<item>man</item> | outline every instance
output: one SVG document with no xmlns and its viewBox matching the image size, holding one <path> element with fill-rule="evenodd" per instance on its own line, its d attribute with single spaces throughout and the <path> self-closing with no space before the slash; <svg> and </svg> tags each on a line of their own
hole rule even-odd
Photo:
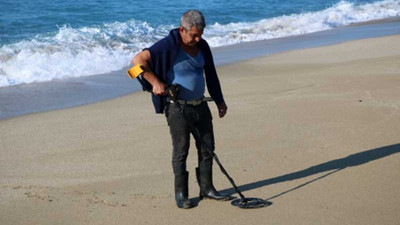
<svg viewBox="0 0 400 225">
<path fill-rule="evenodd" d="M 196 10 L 189 10 L 183 14 L 179 28 L 171 30 L 168 36 L 136 55 L 132 61 L 133 65 L 141 64 L 144 69 L 142 75 L 152 88 L 152 98 L 156 113 L 165 113 L 171 135 L 173 148 L 172 164 L 175 177 L 175 200 L 179 208 L 192 208 L 192 203 L 188 197 L 188 173 L 186 169 L 186 160 L 188 155 L 190 139 L 190 133 L 194 133 L 193 125 L 200 135 L 194 135 L 198 154 L 198 167 L 196 171 L 197 178 L 200 188 L 200 199 L 207 198 L 218 200 L 226 200 L 230 198 L 217 192 L 212 181 L 212 157 L 207 150 L 207 146 L 214 152 L 214 138 L 211 114 L 207 102 L 203 101 L 206 82 L 209 93 L 217 105 L 220 118 L 224 117 L 227 111 L 227 107 L 224 101 L 219 81 L 214 64 L 210 48 L 205 40 L 201 38 L 205 25 L 205 19 L 201 12 Z M 166 97 L 166 88 L 173 84 L 179 84 L 178 102 L 173 104 L 171 100 Z"/>
</svg>

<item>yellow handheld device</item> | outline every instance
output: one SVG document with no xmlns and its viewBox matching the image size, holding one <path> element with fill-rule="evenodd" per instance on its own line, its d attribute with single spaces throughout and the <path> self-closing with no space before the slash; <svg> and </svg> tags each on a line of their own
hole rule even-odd
<svg viewBox="0 0 400 225">
<path fill-rule="evenodd" d="M 144 66 L 140 64 L 138 64 L 126 71 L 128 75 L 131 79 L 135 79 L 135 78 L 139 81 L 142 86 L 142 89 L 145 91 L 152 92 L 152 88 L 151 85 L 147 82 L 143 81 L 139 75 L 141 75 L 144 71 Z M 150 85 L 150 88 L 149 86 Z"/>
<path fill-rule="evenodd" d="M 144 68 L 141 64 L 137 64 L 137 65 L 133 67 L 128 70 L 127 71 L 128 76 L 132 79 L 134 79 L 138 77 L 139 75 L 143 73 L 144 69 Z"/>
</svg>

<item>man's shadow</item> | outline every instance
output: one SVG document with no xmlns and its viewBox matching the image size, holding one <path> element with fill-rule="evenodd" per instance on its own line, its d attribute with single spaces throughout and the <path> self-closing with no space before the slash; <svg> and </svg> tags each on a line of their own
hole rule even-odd
<svg viewBox="0 0 400 225">
<path fill-rule="evenodd" d="M 347 168 L 361 165 L 372 161 L 386 157 L 396 153 L 400 153 L 400 143 L 392 145 L 365 151 L 353 154 L 343 158 L 337 159 L 330 161 L 295 172 L 280 176 L 263 180 L 242 185 L 238 186 L 239 190 L 243 192 L 263 187 L 270 185 L 279 183 L 304 178 L 313 175 L 325 172 L 330 171 L 330 172 L 323 175 L 289 190 L 283 192 L 277 195 L 264 199 L 267 201 L 273 199 L 290 192 L 298 189 L 318 180 L 322 179 L 330 175 L 339 171 Z M 219 191 L 222 193 L 232 195 L 236 193 L 233 188 L 230 188 Z"/>
</svg>

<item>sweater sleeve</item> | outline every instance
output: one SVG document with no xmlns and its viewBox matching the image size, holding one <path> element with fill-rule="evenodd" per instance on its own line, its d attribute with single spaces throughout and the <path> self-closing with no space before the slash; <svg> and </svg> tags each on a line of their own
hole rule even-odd
<svg viewBox="0 0 400 225">
<path fill-rule="evenodd" d="M 154 73 L 161 82 L 166 82 L 167 78 L 167 74 L 172 64 L 176 57 L 179 41 L 179 36 L 178 38 L 179 33 L 178 29 L 173 29 L 168 36 L 162 39 L 154 44 L 149 48 L 146 49 L 149 50 L 151 59 L 150 60 L 150 65 Z M 156 113 L 163 113 L 165 105 L 165 96 L 157 96 L 152 93 L 152 100 Z"/>
<path fill-rule="evenodd" d="M 205 60 L 205 64 L 204 69 L 208 92 L 215 102 L 218 105 L 223 102 L 224 102 L 224 100 L 219 80 L 214 63 L 213 57 L 210 48 L 208 44 L 205 40 L 203 40 L 201 45 Z"/>
</svg>

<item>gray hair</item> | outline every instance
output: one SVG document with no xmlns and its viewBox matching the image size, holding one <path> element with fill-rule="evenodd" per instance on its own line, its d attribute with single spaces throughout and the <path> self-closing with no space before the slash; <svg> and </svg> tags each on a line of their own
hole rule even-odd
<svg viewBox="0 0 400 225">
<path fill-rule="evenodd" d="M 181 24 L 180 24 L 186 31 L 191 30 L 193 26 L 197 28 L 199 30 L 204 30 L 205 25 L 206 27 L 205 19 L 203 15 L 200 11 L 196 10 L 188 10 L 182 15 L 181 20 Z"/>
</svg>

